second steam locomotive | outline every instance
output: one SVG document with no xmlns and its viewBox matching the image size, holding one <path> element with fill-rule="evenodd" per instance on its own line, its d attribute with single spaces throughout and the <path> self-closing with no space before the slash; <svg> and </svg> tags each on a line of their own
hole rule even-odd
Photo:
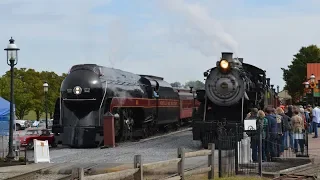
<svg viewBox="0 0 320 180">
<path fill-rule="evenodd" d="M 55 111 L 55 115 L 52 129 L 56 136 L 56 140 L 65 145 L 73 147 L 95 147 L 102 143 L 103 137 L 103 116 L 109 112 L 113 114 L 115 119 L 115 131 L 116 141 L 122 141 L 137 137 L 146 137 L 161 129 L 165 129 L 168 125 L 177 127 L 187 119 L 192 118 L 192 112 L 199 102 L 194 99 L 194 91 L 178 89 L 174 88 L 161 77 L 146 75 L 139 75 L 117 69 L 105 67 L 94 64 L 80 64 L 72 67 L 69 73 L 63 81 L 60 90 L 60 98 L 57 99 Z"/>
<path fill-rule="evenodd" d="M 266 78 L 266 72 L 258 67 L 243 62 L 243 58 L 233 58 L 233 53 L 224 52 L 221 59 L 217 62 L 215 67 L 203 73 L 206 78 L 205 90 L 197 90 L 197 100 L 201 102 L 199 109 L 196 114 L 193 124 L 193 140 L 200 140 L 204 148 L 208 148 L 208 143 L 215 143 L 219 135 L 219 125 L 223 124 L 226 131 L 235 132 L 236 124 L 243 125 L 244 123 L 244 118 L 251 108 L 255 108 L 262 109 L 268 106 L 274 107 L 280 105 L 273 85 L 270 85 L 270 78 Z"/>
</svg>

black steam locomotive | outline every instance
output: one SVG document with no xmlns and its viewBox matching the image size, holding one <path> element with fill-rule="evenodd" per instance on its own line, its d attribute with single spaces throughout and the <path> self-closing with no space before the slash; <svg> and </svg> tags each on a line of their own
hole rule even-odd
<svg viewBox="0 0 320 180">
<path fill-rule="evenodd" d="M 235 127 L 237 123 L 243 126 L 245 116 L 249 112 L 251 108 L 256 108 L 261 109 L 276 102 L 277 97 L 274 89 L 270 85 L 270 79 L 266 77 L 265 71 L 259 68 L 249 64 L 243 63 L 243 58 L 233 58 L 233 53 L 224 52 L 220 61 L 218 61 L 215 67 L 203 73 L 206 78 L 205 90 L 197 90 L 197 100 L 201 102 L 198 112 L 194 115 L 193 130 L 193 140 L 201 140 L 203 148 L 207 148 L 208 143 L 216 143 L 218 136 L 218 126 L 223 124 L 226 131 L 236 131 Z"/>
<path fill-rule="evenodd" d="M 179 126 L 182 120 L 189 117 L 184 115 L 184 110 L 192 108 L 189 103 L 194 101 L 193 96 L 193 92 L 189 91 L 186 93 L 174 88 L 160 77 L 145 75 L 139 75 L 117 69 L 100 66 L 93 64 L 80 64 L 72 67 L 69 73 L 62 83 L 60 91 L 60 98 L 57 99 L 52 130 L 56 135 L 56 140 L 65 145 L 73 147 L 95 147 L 103 142 L 103 117 L 108 112 L 113 113 L 115 120 L 115 131 L 116 141 L 123 141 L 137 137 L 146 137 L 161 129 L 165 129 L 168 125 Z M 190 112 L 190 119 L 192 114 Z"/>
</svg>

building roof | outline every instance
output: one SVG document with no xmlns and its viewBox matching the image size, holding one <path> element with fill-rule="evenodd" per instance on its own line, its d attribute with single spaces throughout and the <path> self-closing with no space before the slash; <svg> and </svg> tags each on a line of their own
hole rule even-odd
<svg viewBox="0 0 320 180">
<path fill-rule="evenodd" d="M 292 98 L 289 94 L 287 90 L 283 90 L 279 92 L 278 95 L 280 99 L 292 99 Z"/>
</svg>

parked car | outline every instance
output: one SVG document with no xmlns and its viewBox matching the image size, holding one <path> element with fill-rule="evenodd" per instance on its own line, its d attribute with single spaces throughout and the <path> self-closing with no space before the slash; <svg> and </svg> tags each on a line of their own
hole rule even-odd
<svg viewBox="0 0 320 180">
<path fill-rule="evenodd" d="M 24 136 L 20 136 L 20 142 L 21 146 L 26 146 L 28 150 L 29 149 L 33 149 L 34 148 L 34 144 L 33 140 L 35 139 L 44 141 L 47 140 L 49 145 L 49 146 L 53 147 L 57 147 L 57 145 L 55 141 L 54 134 L 49 131 L 51 130 L 45 129 L 31 129 L 27 130 Z"/>
<path fill-rule="evenodd" d="M 15 120 L 15 126 L 17 131 L 26 129 L 27 124 L 27 120 Z"/>
</svg>

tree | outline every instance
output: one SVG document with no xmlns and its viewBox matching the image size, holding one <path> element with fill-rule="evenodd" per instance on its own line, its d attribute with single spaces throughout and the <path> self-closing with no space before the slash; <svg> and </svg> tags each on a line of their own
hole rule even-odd
<svg viewBox="0 0 320 180">
<path fill-rule="evenodd" d="M 179 82 L 173 82 L 175 83 L 171 83 L 169 84 L 173 87 L 177 87 L 178 88 L 182 87 L 181 83 Z"/>
<path fill-rule="evenodd" d="M 62 77 L 53 72 L 48 72 L 46 71 L 42 72 L 38 72 L 33 69 L 28 69 L 24 68 L 18 69 L 15 68 L 14 73 L 15 87 L 15 94 L 16 114 L 19 119 L 23 119 L 24 116 L 31 110 L 35 111 L 36 115 L 36 119 L 39 120 L 41 116 L 45 109 L 45 103 L 43 87 L 43 82 L 48 82 L 49 86 L 48 99 L 48 112 L 51 118 L 53 113 L 54 109 L 55 102 L 57 97 L 59 97 L 60 87 L 62 81 L 66 76 L 66 74 L 62 74 Z M 0 96 L 4 97 L 5 99 L 10 100 L 10 71 L 6 72 L 0 79 Z"/>
<path fill-rule="evenodd" d="M 186 82 L 185 87 L 185 88 L 189 88 L 192 87 L 196 90 L 200 89 L 204 89 L 205 88 L 205 84 L 202 82 L 198 80 L 196 81 L 190 81 Z"/>
<path fill-rule="evenodd" d="M 51 118 L 53 115 L 56 99 L 60 96 L 60 90 L 61 84 L 63 80 L 66 76 L 66 74 L 62 74 L 62 76 L 60 76 L 53 72 L 44 71 L 40 73 L 40 76 L 43 82 L 47 82 L 49 84 L 48 99 L 48 112 Z"/>
<path fill-rule="evenodd" d="M 17 118 L 22 119 L 23 119 L 25 115 L 27 115 L 32 108 L 32 100 L 33 98 L 31 93 L 25 87 L 23 81 L 19 80 L 21 79 L 14 78 L 14 101 L 16 112 L 16 114 Z M 10 84 L 10 76 L 3 76 L 1 79 L 1 96 L 7 100 L 10 101 L 10 91 L 11 93 Z"/>
<path fill-rule="evenodd" d="M 319 63 L 320 61 L 320 49 L 315 45 L 311 45 L 307 47 L 302 47 L 297 54 L 295 54 L 291 64 L 288 67 L 288 69 L 282 68 L 283 72 L 283 78 L 286 83 L 285 88 L 289 93 L 292 97 L 294 99 L 300 97 L 303 93 L 304 86 L 301 84 L 307 80 L 306 73 L 307 75 L 307 63 Z"/>
</svg>

